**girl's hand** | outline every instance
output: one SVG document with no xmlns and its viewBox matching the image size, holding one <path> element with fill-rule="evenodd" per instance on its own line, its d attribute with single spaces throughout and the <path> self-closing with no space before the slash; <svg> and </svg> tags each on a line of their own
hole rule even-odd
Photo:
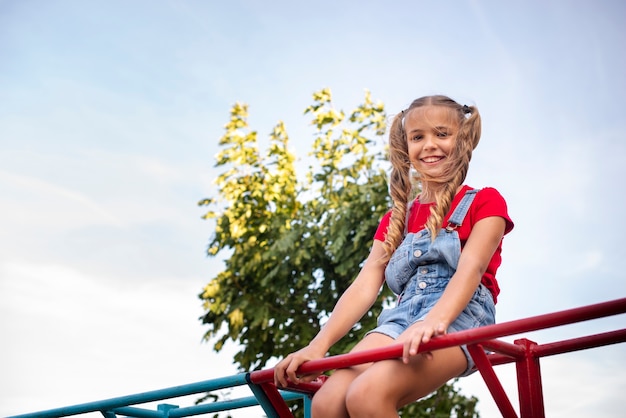
<svg viewBox="0 0 626 418">
<path fill-rule="evenodd" d="M 398 342 L 403 342 L 403 354 L 402 359 L 405 364 L 408 364 L 410 357 L 417 354 L 421 343 L 426 343 L 432 339 L 433 337 L 446 334 L 447 326 L 444 322 L 438 321 L 432 321 L 426 318 L 422 321 L 419 321 L 413 324 L 402 333 L 398 339 Z M 432 352 L 422 353 L 428 358 L 432 358 Z"/>
<path fill-rule="evenodd" d="M 303 382 L 311 382 L 322 373 L 298 376 L 296 373 L 297 369 L 304 363 L 311 360 L 325 357 L 325 351 L 320 350 L 313 346 L 309 345 L 296 352 L 289 354 L 274 367 L 274 382 L 277 387 L 287 387 L 288 384 L 287 379 L 296 384 Z"/>
</svg>

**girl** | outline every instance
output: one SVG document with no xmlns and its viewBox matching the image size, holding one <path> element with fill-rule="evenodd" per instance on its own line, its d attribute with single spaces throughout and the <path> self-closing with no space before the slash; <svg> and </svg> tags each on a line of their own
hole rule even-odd
<svg viewBox="0 0 626 418">
<path fill-rule="evenodd" d="M 339 299 L 327 323 L 307 346 L 283 359 L 275 368 L 275 384 L 286 387 L 288 379 L 295 383 L 312 380 L 315 376 L 296 376 L 296 369 L 306 361 L 323 357 L 331 346 L 347 333 L 372 306 L 384 282 L 399 296 L 395 307 L 383 311 L 378 319 L 378 326 L 367 334 L 351 351 L 359 351 L 401 342 L 404 347 L 402 359 L 381 361 L 338 370 L 329 377 L 312 399 L 313 418 L 350 417 L 396 417 L 399 408 L 427 395 L 455 377 L 472 374 L 474 365 L 466 347 L 454 347 L 416 356 L 419 345 L 439 335 L 495 323 L 495 304 L 499 289 L 495 274 L 501 262 L 501 243 L 503 236 L 513 228 L 504 199 L 493 187 L 477 190 L 463 184 L 472 154 L 480 139 L 481 119 L 476 107 L 462 106 L 446 96 L 428 96 L 416 100 L 393 119 L 389 137 L 391 165 L 390 192 L 393 208 L 381 219 L 369 256 L 356 279 Z M 422 192 L 413 200 L 411 196 L 416 172 Z"/>
</svg>

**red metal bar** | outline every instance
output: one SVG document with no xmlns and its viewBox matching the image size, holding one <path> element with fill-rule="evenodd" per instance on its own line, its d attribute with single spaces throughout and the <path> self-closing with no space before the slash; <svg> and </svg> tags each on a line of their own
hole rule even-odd
<svg viewBox="0 0 626 418">
<path fill-rule="evenodd" d="M 626 313 L 626 297 L 612 301 L 521 319 L 453 333 L 435 338 L 428 342 L 420 345 L 419 353 L 466 344 L 473 344 L 496 338 L 565 325 L 608 316 Z M 402 356 L 402 345 L 395 344 L 385 347 L 340 355 L 310 361 L 302 365 L 298 370 L 298 374 L 313 374 L 335 369 L 349 367 L 367 362 L 398 358 Z M 251 372 L 250 377 L 253 383 L 257 383 L 273 381 L 273 369 L 265 369 L 258 371 Z"/>
<path fill-rule="evenodd" d="M 517 414 L 512 405 L 489 360 L 483 348 L 480 344 L 476 344 L 467 346 L 469 351 L 495 402 L 503 417 L 506 418 L 517 418 Z"/>
<path fill-rule="evenodd" d="M 400 343 L 375 349 L 327 357 L 322 359 L 312 360 L 302 364 L 298 370 L 298 374 L 313 374 L 341 368 L 345 368 L 364 363 L 402 357 L 403 347 Z M 250 378 L 253 383 L 259 383 L 273 380 L 274 369 L 263 369 L 265 370 L 254 371 L 250 373 Z"/>
<path fill-rule="evenodd" d="M 523 358 L 525 355 L 525 350 L 517 345 L 502 341 L 498 340 L 489 340 L 481 343 L 486 349 L 515 358 Z"/>
<path fill-rule="evenodd" d="M 458 332 L 435 338 L 425 345 L 421 351 L 430 351 L 457 345 L 478 343 L 486 340 L 565 325 L 608 316 L 626 313 L 626 297 L 612 301 L 546 314 L 531 317 Z"/>
<path fill-rule="evenodd" d="M 545 415 L 539 358 L 534 355 L 534 350 L 537 344 L 527 339 L 519 339 L 514 342 L 525 349 L 526 353 L 525 358 L 517 361 L 516 364 L 520 410 L 520 414 L 521 418 L 545 418 Z"/>
<path fill-rule="evenodd" d="M 295 384 L 288 380 L 289 384 L 288 389 L 293 392 L 296 392 L 308 394 L 313 394 L 317 392 L 321 387 L 324 381 L 326 380 L 327 376 L 323 375 L 311 382 L 307 383 L 301 383 Z"/>
<path fill-rule="evenodd" d="M 539 357 L 626 341 L 626 330 L 622 330 L 563 341 L 540 346 L 533 342 L 525 339 L 516 340 L 514 345 L 494 339 L 495 338 L 555 327 L 613 315 L 626 313 L 626 298 L 527 318 L 459 332 L 438 337 L 420 346 L 419 353 L 466 344 L 502 415 L 506 418 L 517 418 L 516 413 L 493 369 L 493 365 L 516 362 L 520 411 L 521 418 L 545 418 Z M 309 361 L 300 366 L 298 374 L 312 374 L 374 361 L 400 358 L 404 349 L 400 343 L 385 347 Z M 249 373 L 249 378 L 252 383 L 264 386 L 268 382 L 273 382 L 274 369 L 266 369 Z M 312 382 L 310 387 L 303 385 L 290 385 L 289 389 L 306 393 L 314 393 L 322 382 Z M 272 383 L 268 399 L 280 395 Z M 282 404 L 288 409 L 282 398 L 276 399 L 278 412 Z M 483 346 L 498 353 L 486 356 Z M 290 415 L 279 415 L 280 418 L 292 417 Z"/>
<path fill-rule="evenodd" d="M 626 329 L 619 330 L 577 338 L 546 344 L 542 344 L 535 347 L 535 355 L 538 357 L 543 357 L 548 356 L 586 349 L 598 347 L 611 344 L 626 342 Z"/>
<path fill-rule="evenodd" d="M 511 363 L 515 361 L 515 358 L 508 356 L 495 353 L 497 354 L 490 354 L 489 353 L 488 358 L 492 366 L 507 364 Z"/>
</svg>

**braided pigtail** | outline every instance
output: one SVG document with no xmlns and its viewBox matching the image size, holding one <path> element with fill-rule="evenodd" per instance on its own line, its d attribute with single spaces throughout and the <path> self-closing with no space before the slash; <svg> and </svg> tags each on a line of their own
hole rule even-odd
<svg viewBox="0 0 626 418">
<path fill-rule="evenodd" d="M 392 168 L 390 178 L 390 185 L 389 189 L 393 204 L 392 211 L 386 237 L 383 246 L 385 250 L 385 261 L 389 259 L 391 255 L 400 244 L 404 236 L 404 232 L 409 199 L 412 189 L 411 175 L 410 173 L 411 165 L 409 160 L 406 136 L 403 125 L 404 111 L 395 116 L 391 125 L 389 137 L 389 144 L 390 148 L 389 152 Z"/>
</svg>

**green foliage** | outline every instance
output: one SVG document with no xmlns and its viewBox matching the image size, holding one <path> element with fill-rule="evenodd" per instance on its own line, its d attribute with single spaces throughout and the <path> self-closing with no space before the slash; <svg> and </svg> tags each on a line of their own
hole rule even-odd
<svg viewBox="0 0 626 418">
<path fill-rule="evenodd" d="M 271 357 L 280 357 L 305 345 L 319 331 L 319 324 L 332 309 L 339 295 L 350 283 L 361 262 L 366 258 L 378 220 L 388 207 L 385 174 L 382 167 L 375 169 L 377 159 L 382 161 L 382 152 L 374 153 L 370 150 L 373 139 L 367 134 L 382 135 L 386 129 L 383 105 L 373 103 L 368 92 L 365 103 L 351 113 L 346 123 L 344 113 L 332 109 L 330 91 L 326 89 L 314 95 L 314 104 L 304 112 L 313 116 L 312 124 L 316 127 L 312 155 L 316 164 L 310 166 L 305 178 L 299 180 L 295 168 L 295 157 L 288 148 L 288 137 L 281 121 L 271 133 L 269 151 L 263 156 L 258 150 L 257 133 L 249 129 L 247 105 L 236 104 L 231 111 L 231 117 L 220 143 L 222 149 L 216 158 L 216 166 L 223 169 L 216 181 L 221 199 L 205 199 L 200 204 L 211 206 L 204 218 L 215 218 L 216 229 L 207 252 L 213 257 L 223 251 L 231 252 L 222 271 L 208 284 L 201 295 L 206 312 L 202 319 L 208 328 L 206 339 L 218 338 L 214 348 L 218 352 L 229 339 L 241 344 L 235 360 L 243 370 L 261 369 Z M 373 327 L 377 311 L 365 318 L 348 339 L 353 342 L 360 337 L 358 329 Z M 345 345 L 338 345 L 336 350 L 345 352 Z"/>
<path fill-rule="evenodd" d="M 271 132 L 268 150 L 262 154 L 258 148 L 257 133 L 248 126 L 248 107 L 242 104 L 234 105 L 219 144 L 222 148 L 216 158 L 216 165 L 221 171 L 215 182 L 219 191 L 217 196 L 199 201 L 200 205 L 209 207 L 203 218 L 215 220 L 215 232 L 206 250 L 209 256 L 226 255 L 224 269 L 206 285 L 200 295 L 205 311 L 200 320 L 207 328 L 204 338 L 215 342 L 213 347 L 218 353 L 229 340 L 239 344 L 234 360 L 242 371 L 264 368 L 271 358 L 280 358 L 306 345 L 319 330 L 320 325 L 332 310 L 340 294 L 349 286 L 368 254 L 378 222 L 390 206 L 385 169 L 387 165 L 382 143 L 386 127 L 384 104 L 372 101 L 370 93 L 366 91 L 364 102 L 348 114 L 333 107 L 329 88 L 313 94 L 313 104 L 304 111 L 314 128 L 314 140 L 307 172 L 302 175 L 296 171 L 296 158 L 289 148 L 289 139 L 283 123 L 279 122 Z M 357 324 L 346 337 L 332 347 L 330 354 L 345 353 L 373 327 L 385 301 L 392 295 L 385 287 L 373 309 Z"/>
</svg>

